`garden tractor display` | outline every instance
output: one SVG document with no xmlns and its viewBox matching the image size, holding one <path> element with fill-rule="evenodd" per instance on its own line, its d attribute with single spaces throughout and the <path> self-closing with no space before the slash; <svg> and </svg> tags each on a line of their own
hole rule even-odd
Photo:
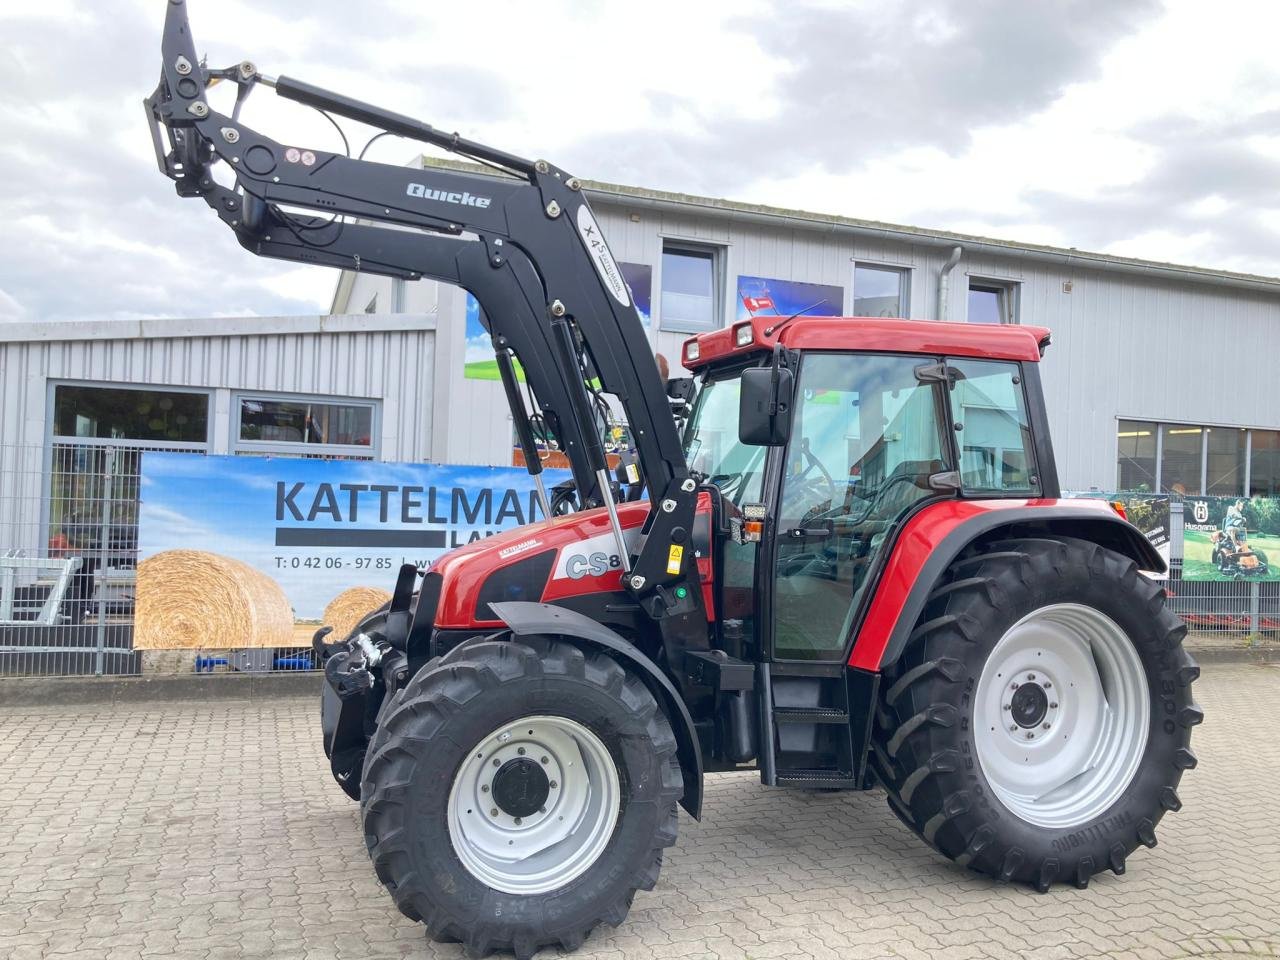
<svg viewBox="0 0 1280 960">
<path fill-rule="evenodd" d="M 1239 580 L 1266 576 L 1269 570 L 1268 558 L 1266 553 L 1251 546 L 1248 541 L 1246 529 L 1242 526 L 1233 526 L 1211 533 L 1210 538 L 1212 547 L 1211 561 L 1220 573 L 1229 578 Z"/>
<path fill-rule="evenodd" d="M 526 463 L 541 493 L 539 430 L 572 464 L 571 512 L 450 551 L 426 571 L 403 567 L 390 602 L 345 637 L 316 637 L 326 677 L 321 714 L 323 746 L 340 787 L 358 800 L 373 867 L 402 913 L 477 956 L 502 948 L 525 958 L 546 945 L 575 949 L 598 923 L 621 924 L 638 889 L 651 889 L 677 832 L 677 806 L 699 818 L 706 771 L 755 771 L 764 786 L 860 790 L 882 787 L 901 822 L 942 855 L 984 875 L 1045 890 L 1062 881 L 1083 888 L 1098 871 L 1123 872 L 1134 848 L 1154 845 L 1161 817 L 1181 806 L 1175 787 L 1196 761 L 1188 741 L 1202 715 L 1190 692 L 1199 671 L 1181 647 L 1185 630 L 1153 578 L 1165 565 L 1148 541 L 1106 502 L 1061 499 L 1038 371 L 1048 330 L 886 319 L 763 316 L 686 340 L 681 359 L 695 381 L 661 382 L 647 333 L 578 179 L 548 162 L 527 160 L 300 81 L 264 75 L 250 62 L 213 70 L 198 57 L 182 0 L 168 2 L 161 83 L 147 102 L 159 164 L 181 196 L 202 199 L 254 255 L 463 287 L 480 302 Z M 437 147 L 497 170 L 409 169 L 271 140 L 240 121 L 239 106 L 258 83 L 289 99 Z M 614 414 L 624 419 L 634 446 L 614 473 L 607 467 L 602 439 Z M 234 110 L 220 113 L 208 99 L 213 80 L 236 90 Z M 686 396 L 697 388 L 683 436 L 672 416 L 671 395 Z"/>
</svg>

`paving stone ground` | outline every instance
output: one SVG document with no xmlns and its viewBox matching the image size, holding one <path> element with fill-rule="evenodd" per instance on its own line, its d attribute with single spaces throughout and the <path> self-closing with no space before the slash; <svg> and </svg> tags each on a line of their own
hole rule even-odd
<svg viewBox="0 0 1280 960">
<path fill-rule="evenodd" d="M 926 849 L 891 816 L 880 794 L 801 793 L 762 787 L 753 775 L 710 776 L 703 823 L 682 816 L 681 834 L 654 892 L 639 895 L 626 925 L 595 932 L 577 958 L 1007 958 L 1280 956 L 1280 666 L 1214 665 L 1196 688 L 1207 717 L 1193 739 L 1201 764 L 1183 780 L 1184 810 L 1165 819 L 1158 848 L 1133 855 L 1126 877 L 1099 876 L 1086 892 L 1063 887 L 1046 896 L 993 883 L 958 869 Z M 355 808 L 330 781 L 319 749 L 315 705 L 305 699 L 0 708 L 0 959 L 142 958 L 312 960 L 463 956 L 459 947 L 428 943 L 420 927 L 401 917 L 377 883 L 363 847 Z"/>
</svg>

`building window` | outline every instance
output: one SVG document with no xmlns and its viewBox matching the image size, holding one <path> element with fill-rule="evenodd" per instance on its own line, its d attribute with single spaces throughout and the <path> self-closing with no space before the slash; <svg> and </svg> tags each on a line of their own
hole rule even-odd
<svg viewBox="0 0 1280 960">
<path fill-rule="evenodd" d="M 853 299 L 853 315 L 860 317 L 907 317 L 909 313 L 908 302 L 908 286 L 909 270 L 857 263 L 854 268 Z"/>
<path fill-rule="evenodd" d="M 1249 496 L 1280 497 L 1280 431 L 1252 430 L 1244 428 L 1187 424 L 1160 424 L 1144 421 L 1119 420 L 1118 425 L 1118 454 L 1117 491 L 1167 493 L 1176 496 L 1188 495 L 1239 496 L 1247 492 Z"/>
<path fill-rule="evenodd" d="M 1117 433 L 1118 457 L 1117 491 L 1152 492 L 1157 488 L 1156 452 L 1157 448 L 1157 425 L 1150 422 L 1126 420 L 1119 420 Z"/>
<path fill-rule="evenodd" d="M 1244 488 L 1248 441 L 1247 431 L 1239 428 L 1216 427 L 1206 429 L 1207 436 L 1206 483 L 1204 492 L 1208 495 L 1228 496 L 1241 494 Z"/>
<path fill-rule="evenodd" d="M 1202 485 L 1203 451 L 1205 428 L 1199 426 L 1177 425 L 1162 426 L 1159 490 L 1178 495 L 1201 493 Z"/>
<path fill-rule="evenodd" d="M 1263 497 L 1280 497 L 1280 431 L 1254 430 L 1250 432 L 1249 495 Z"/>
<path fill-rule="evenodd" d="M 327 398 L 321 399 L 243 395 L 236 396 L 235 435 L 237 452 L 259 452 L 269 450 L 273 452 L 367 456 L 375 450 L 374 436 L 377 406 L 374 401 Z"/>
<path fill-rule="evenodd" d="M 208 438 L 209 396 L 206 392 L 173 391 L 130 387 L 109 387 L 67 384 L 54 386 L 54 436 L 64 438 L 192 444 L 205 444 Z"/>
<path fill-rule="evenodd" d="M 971 323 L 1000 324 L 1018 323 L 1018 284 L 1009 282 L 969 277 L 967 308 L 967 321 Z"/>
<path fill-rule="evenodd" d="M 660 329 L 683 333 L 695 333 L 719 328 L 723 302 L 721 256 L 717 248 L 695 246 L 668 242 L 664 244 L 661 271 Z"/>
</svg>

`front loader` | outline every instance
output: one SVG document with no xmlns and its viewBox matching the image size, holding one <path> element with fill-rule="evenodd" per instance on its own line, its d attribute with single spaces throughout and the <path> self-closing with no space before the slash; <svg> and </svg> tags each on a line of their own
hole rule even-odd
<svg viewBox="0 0 1280 960">
<path fill-rule="evenodd" d="M 480 301 L 525 457 L 549 519 L 448 552 L 427 572 L 402 568 L 391 601 L 344 638 L 316 636 L 326 680 L 321 713 L 323 744 L 337 783 L 359 802 L 373 867 L 403 913 L 478 956 L 504 948 L 523 958 L 550 944 L 575 949 L 598 923 L 622 923 L 637 889 L 651 889 L 677 830 L 677 805 L 699 818 L 705 771 L 756 771 L 765 786 L 886 791 L 896 816 L 942 855 L 986 875 L 1047 890 L 1060 881 L 1084 887 L 1097 871 L 1123 872 L 1134 848 L 1153 845 L 1162 815 L 1179 808 L 1178 779 L 1196 763 L 1188 738 L 1203 715 L 1190 696 L 1198 670 L 1181 646 L 1185 631 L 1154 578 L 1165 565 L 1144 537 L 1107 503 L 1061 499 L 1037 367 L 1050 336 L 1043 328 L 856 318 L 762 317 L 688 339 L 681 358 L 698 389 L 682 435 L 667 394 L 687 395 L 687 383 L 664 384 L 630 294 L 577 179 L 547 162 L 527 160 L 301 81 L 263 75 L 251 62 L 211 70 L 197 55 L 182 0 L 167 3 L 161 82 L 147 103 L 159 165 L 184 197 L 202 199 L 254 255 L 459 285 Z M 407 169 L 272 140 L 239 121 L 242 101 L 260 83 L 286 98 L 496 167 L 499 174 Z M 571 514 L 548 508 L 535 436 L 541 428 L 572 463 Z M 636 448 L 616 477 L 606 467 L 602 437 L 610 409 L 622 412 Z M 220 114 L 208 101 L 212 81 L 235 85 L 234 111 Z M 514 377 L 517 360 L 532 394 L 532 419 Z"/>
</svg>

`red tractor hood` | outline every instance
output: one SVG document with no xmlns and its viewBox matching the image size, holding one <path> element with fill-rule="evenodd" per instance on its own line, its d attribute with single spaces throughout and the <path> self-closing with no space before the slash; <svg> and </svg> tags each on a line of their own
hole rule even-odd
<svg viewBox="0 0 1280 960">
<path fill-rule="evenodd" d="M 497 573 L 515 577 L 510 568 L 524 564 L 530 577 L 539 576 L 539 583 L 525 582 L 524 598 L 549 602 L 590 594 L 621 591 L 621 560 L 606 509 L 599 508 L 522 526 L 460 547 L 439 558 L 430 570 L 442 579 L 434 626 L 441 629 L 501 628 L 502 624 L 486 608 L 478 610 L 484 585 Z M 709 537 L 710 497 L 704 493 L 699 495 L 694 543 L 709 617 L 711 565 Z M 651 506 L 647 501 L 618 504 L 618 514 L 631 553 Z"/>
<path fill-rule="evenodd" d="M 435 620 L 438 628 L 457 629 L 479 626 L 501 626 L 501 621 L 477 618 L 477 605 L 483 585 L 495 572 L 555 550 L 555 558 L 547 581 L 537 599 L 547 600 L 584 593 L 621 590 L 619 561 L 612 568 L 606 565 L 619 554 L 606 509 L 599 508 L 526 525 L 454 549 L 437 560 L 431 570 L 442 578 L 440 598 Z M 630 540 L 637 536 L 650 508 L 647 501 L 619 504 L 619 519 Z M 591 554 L 604 554 L 605 571 L 593 576 Z M 594 569 L 600 569 L 601 563 L 597 558 Z"/>
</svg>

